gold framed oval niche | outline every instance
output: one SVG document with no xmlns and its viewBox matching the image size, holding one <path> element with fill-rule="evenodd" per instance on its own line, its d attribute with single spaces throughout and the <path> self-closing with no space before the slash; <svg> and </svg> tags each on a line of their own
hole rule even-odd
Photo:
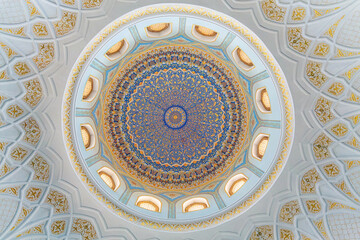
<svg viewBox="0 0 360 240">
<path fill-rule="evenodd" d="M 210 28 L 205 27 L 200 25 L 196 25 L 194 24 L 191 31 L 193 36 L 197 38 L 199 40 L 206 42 L 215 42 L 218 37 L 219 33 Z"/>
</svg>

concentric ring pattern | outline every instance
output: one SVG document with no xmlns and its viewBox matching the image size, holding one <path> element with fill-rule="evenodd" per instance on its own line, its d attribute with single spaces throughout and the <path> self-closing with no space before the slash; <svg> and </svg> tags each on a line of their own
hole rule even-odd
<svg viewBox="0 0 360 240">
<path fill-rule="evenodd" d="M 173 187 L 192 185 L 199 180 L 214 174 L 221 167 L 225 167 L 236 146 L 240 141 L 241 125 L 242 121 L 240 97 L 241 91 L 237 90 L 233 85 L 234 78 L 224 66 L 216 65 L 216 61 L 199 49 L 187 47 L 170 47 L 166 45 L 164 47 L 152 49 L 137 57 L 135 62 L 122 68 L 120 76 L 114 79 L 106 96 L 104 123 L 104 127 L 111 149 L 120 165 L 137 172 L 138 178 L 148 178 L 152 181 L 163 184 L 177 184 Z M 174 115 L 183 120 L 173 125 L 168 118 Z"/>
<path fill-rule="evenodd" d="M 70 78 L 64 108 L 64 126 L 71 126 L 71 133 L 66 133 L 70 156 L 74 161 L 75 168 L 94 194 L 111 209 L 121 216 L 144 225 L 177 230 L 207 226 L 240 213 L 256 202 L 272 184 L 284 165 L 291 145 L 293 121 L 291 100 L 285 80 L 280 68 L 262 42 L 244 26 L 228 17 L 208 9 L 204 11 L 190 6 L 172 6 L 166 7 L 143 8 L 121 18 L 108 26 L 91 42 L 80 57 Z"/>
<path fill-rule="evenodd" d="M 187 121 L 187 113 L 181 106 L 175 105 L 171 105 L 171 106 L 164 110 L 163 119 L 164 122 L 166 126 L 172 129 L 179 129 L 183 127 Z"/>
</svg>

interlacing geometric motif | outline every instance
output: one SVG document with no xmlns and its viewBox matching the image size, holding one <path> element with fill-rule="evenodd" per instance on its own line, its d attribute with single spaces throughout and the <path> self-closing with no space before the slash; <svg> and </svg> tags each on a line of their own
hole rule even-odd
<svg viewBox="0 0 360 240">
<path fill-rule="evenodd" d="M 280 221 L 283 222 L 291 224 L 294 222 L 294 217 L 300 213 L 300 207 L 298 202 L 296 201 L 298 200 L 293 200 L 295 201 L 291 201 L 283 205 L 280 211 L 279 218 Z"/>
<path fill-rule="evenodd" d="M 75 233 L 79 233 L 82 235 L 83 239 L 88 239 L 90 240 L 98 238 L 95 230 L 93 226 L 89 221 L 78 218 L 75 218 L 73 222 L 71 231 Z"/>
<path fill-rule="evenodd" d="M 274 239 L 274 235 L 272 226 L 268 225 L 263 225 L 265 226 L 256 227 L 254 231 L 253 231 L 251 236 L 250 237 L 251 240 L 255 240 L 270 239 Z"/>
<path fill-rule="evenodd" d="M 51 158 L 46 155 L 46 139 L 54 133 L 52 127 L 46 125 L 42 119 L 41 107 L 49 100 L 48 91 L 50 81 L 43 76 L 43 71 L 52 71 L 57 62 L 58 46 L 59 37 L 69 37 L 74 34 L 82 15 L 74 13 L 74 5 L 80 0 L 74 0 L 72 4 L 68 1 L 57 1 L 62 6 L 52 5 L 41 5 L 43 1 L 26 0 L 6 1 L 0 0 L 0 125 L 0 239 L 12 239 L 25 236 L 32 239 L 64 239 L 73 238 L 94 239 L 99 237 L 97 224 L 93 219 L 78 213 L 73 207 L 71 196 L 63 189 L 55 186 L 58 180 L 54 178 L 54 161 L 61 161 L 57 158 Z M 81 8 L 90 9 L 99 7 L 102 1 L 84 0 Z M 56 11 L 61 15 L 45 15 L 50 11 Z"/>
<path fill-rule="evenodd" d="M 304 118 L 313 128 L 310 134 L 312 140 L 302 143 L 306 164 L 302 168 L 301 179 L 292 178 L 288 181 L 296 181 L 298 190 L 291 201 L 280 204 L 276 220 L 262 225 L 256 224 L 252 233 L 251 238 L 267 233 L 271 228 L 274 232 L 275 236 L 269 239 L 359 239 L 360 233 L 360 163 L 359 130 L 360 62 L 359 54 L 360 48 L 360 4 L 355 1 L 338 1 L 312 0 L 307 2 L 283 3 L 277 1 L 261 0 L 260 10 L 265 2 L 274 4 L 272 10 L 262 11 L 265 18 L 272 22 L 287 23 L 285 33 L 282 37 L 286 40 L 291 53 L 297 55 L 299 63 L 304 64 L 305 68 L 303 79 L 297 80 L 302 85 L 307 85 L 313 99 L 311 113 Z M 279 9 L 282 9 L 283 21 L 278 21 Z M 321 27 L 316 23 L 323 20 Z M 314 21 L 306 24 L 305 21 Z M 299 203 L 297 212 L 296 203 Z M 306 225 L 299 226 L 300 222 Z M 288 227 L 284 227 L 284 221 Z"/>
</svg>

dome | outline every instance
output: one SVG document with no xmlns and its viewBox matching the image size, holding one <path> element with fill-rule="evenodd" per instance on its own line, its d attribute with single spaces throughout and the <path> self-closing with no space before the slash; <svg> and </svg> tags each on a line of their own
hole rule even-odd
<svg viewBox="0 0 360 240">
<path fill-rule="evenodd" d="M 137 1 L 133 0 L 0 0 L 0 239 L 61 239 L 184 240 L 337 239 L 341 240 L 360 239 L 360 110 L 360 1 L 321 0 L 294 1 L 286 0 L 202 0 L 169 2 L 164 0 Z"/>
<path fill-rule="evenodd" d="M 211 10 L 193 11 L 197 8 L 190 5 L 149 7 L 137 10 L 116 20 L 101 31 L 88 45 L 79 58 L 69 79 L 67 97 L 65 101 L 67 114 L 64 120 L 70 131 L 68 135 L 69 151 L 74 153 L 71 157 L 80 174 L 84 176 L 89 188 L 113 211 L 125 212 L 130 218 L 137 217 L 140 224 L 160 223 L 163 228 L 191 227 L 195 223 L 204 225 L 246 210 L 270 187 L 284 165 L 291 145 L 293 122 L 293 113 L 290 94 L 282 70 L 260 39 L 241 23 L 227 16 Z"/>
</svg>

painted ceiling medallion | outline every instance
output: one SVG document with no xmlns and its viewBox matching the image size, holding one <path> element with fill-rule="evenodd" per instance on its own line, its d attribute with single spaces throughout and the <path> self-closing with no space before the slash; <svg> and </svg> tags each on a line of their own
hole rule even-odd
<svg viewBox="0 0 360 240">
<path fill-rule="evenodd" d="M 232 164 L 246 137 L 249 114 L 241 85 L 237 88 L 232 81 L 236 79 L 228 68 L 203 49 L 197 48 L 202 46 L 194 43 L 189 43 L 179 46 L 174 45 L 176 39 L 168 41 L 157 41 L 150 45 L 149 50 L 139 54 L 129 54 L 129 62 L 118 70 L 118 74 L 110 81 L 108 89 L 104 89 L 104 108 L 100 106 L 102 115 L 97 117 L 102 119 L 103 127 L 110 151 L 111 149 L 114 168 L 122 171 L 119 166 L 138 179 L 150 186 L 162 189 L 185 189 L 204 184 L 220 174 Z"/>
<path fill-rule="evenodd" d="M 204 227 L 240 213 L 252 205 L 271 186 L 283 167 L 291 146 L 293 122 L 293 111 L 290 96 L 285 79 L 278 65 L 263 43 L 246 27 L 229 17 L 214 11 L 187 5 L 154 6 L 130 13 L 115 21 L 98 34 L 83 52 L 75 66 L 69 81 L 65 100 L 64 113 L 65 134 L 70 156 L 79 174 L 95 195 L 119 215 L 134 220 L 142 225 L 177 230 L 199 226 Z"/>
</svg>

